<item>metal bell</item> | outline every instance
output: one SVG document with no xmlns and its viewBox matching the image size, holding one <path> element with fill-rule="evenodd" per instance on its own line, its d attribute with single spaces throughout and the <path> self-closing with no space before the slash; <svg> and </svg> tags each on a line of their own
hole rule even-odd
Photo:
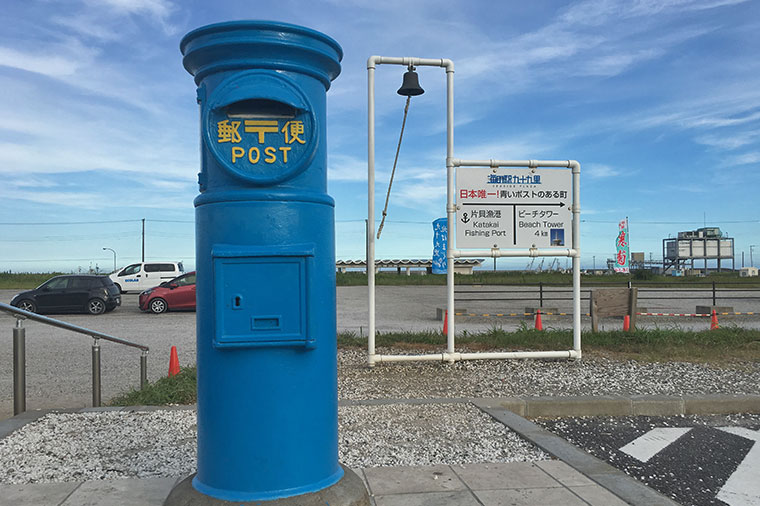
<svg viewBox="0 0 760 506">
<path fill-rule="evenodd" d="M 415 96 L 423 94 L 424 92 L 419 83 L 418 74 L 413 70 L 409 70 L 404 74 L 403 79 L 402 85 L 397 91 L 398 94 L 404 96 Z"/>
</svg>

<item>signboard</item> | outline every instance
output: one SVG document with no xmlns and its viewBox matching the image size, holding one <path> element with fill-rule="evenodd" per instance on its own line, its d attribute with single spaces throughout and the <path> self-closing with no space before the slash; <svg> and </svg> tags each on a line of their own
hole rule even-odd
<svg viewBox="0 0 760 506">
<path fill-rule="evenodd" d="M 456 244 L 458 248 L 531 248 L 570 247 L 572 224 L 571 200 L 572 174 L 570 170 L 562 169 L 496 168 L 480 167 L 474 168 L 460 167 L 456 174 L 457 203 Z"/>
<path fill-rule="evenodd" d="M 615 272 L 624 273 L 629 273 L 629 247 L 628 224 L 627 218 L 619 222 L 619 231 L 616 243 L 616 254 L 614 270 Z"/>
</svg>

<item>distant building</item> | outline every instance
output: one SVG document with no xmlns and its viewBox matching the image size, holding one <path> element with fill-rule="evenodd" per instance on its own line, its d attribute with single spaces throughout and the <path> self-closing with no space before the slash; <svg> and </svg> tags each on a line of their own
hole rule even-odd
<svg viewBox="0 0 760 506">
<path fill-rule="evenodd" d="M 400 275 L 403 269 L 407 275 L 411 275 L 413 269 L 419 271 L 423 274 L 432 272 L 432 259 L 387 259 L 385 260 L 375 260 L 375 271 L 379 272 L 383 269 L 393 269 Z M 456 259 L 454 271 L 457 274 L 472 274 L 474 268 L 479 267 L 482 263 L 484 259 Z M 336 269 L 341 273 L 346 272 L 350 269 L 358 270 L 366 272 L 366 260 L 338 260 L 336 263 Z"/>
<path fill-rule="evenodd" d="M 677 238 L 671 238 L 663 239 L 663 271 L 688 269 L 695 270 L 695 260 L 704 260 L 704 272 L 707 273 L 708 267 L 708 260 L 717 260 L 717 271 L 720 272 L 722 267 L 721 261 L 732 260 L 731 270 L 735 269 L 734 248 L 734 238 L 725 236 L 718 227 L 705 227 L 698 230 L 678 232 Z"/>
<path fill-rule="evenodd" d="M 754 267 L 742 267 L 740 270 L 740 277 L 754 277 L 758 276 L 758 268 Z"/>
</svg>

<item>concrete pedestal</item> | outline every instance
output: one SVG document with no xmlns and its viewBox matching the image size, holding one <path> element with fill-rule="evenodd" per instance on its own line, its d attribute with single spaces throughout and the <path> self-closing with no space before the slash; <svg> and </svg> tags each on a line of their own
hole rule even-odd
<svg viewBox="0 0 760 506">
<path fill-rule="evenodd" d="M 326 505 L 335 506 L 370 506 L 369 497 L 365 486 L 361 478 L 351 470 L 342 465 L 345 475 L 335 484 L 317 492 L 266 501 L 256 500 L 245 502 L 232 502 L 211 497 L 197 491 L 192 485 L 192 480 L 196 474 L 191 475 L 178 484 L 171 492 L 165 501 L 164 506 L 277 506 L 322 506 Z"/>
</svg>

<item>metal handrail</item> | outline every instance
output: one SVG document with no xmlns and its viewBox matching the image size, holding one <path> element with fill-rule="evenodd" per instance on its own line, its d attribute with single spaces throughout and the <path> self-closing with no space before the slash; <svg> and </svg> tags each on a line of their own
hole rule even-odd
<svg viewBox="0 0 760 506">
<path fill-rule="evenodd" d="M 0 303 L 0 310 L 12 314 L 17 318 L 16 325 L 13 329 L 13 364 L 14 416 L 26 411 L 26 379 L 25 330 L 22 320 L 27 319 L 92 337 L 94 341 L 92 345 L 92 391 L 93 407 L 101 407 L 101 369 L 99 340 L 102 339 L 127 346 L 141 349 L 140 366 L 140 388 L 144 389 L 147 384 L 147 355 L 150 347 L 113 336 L 17 308 L 4 303 Z"/>
</svg>

